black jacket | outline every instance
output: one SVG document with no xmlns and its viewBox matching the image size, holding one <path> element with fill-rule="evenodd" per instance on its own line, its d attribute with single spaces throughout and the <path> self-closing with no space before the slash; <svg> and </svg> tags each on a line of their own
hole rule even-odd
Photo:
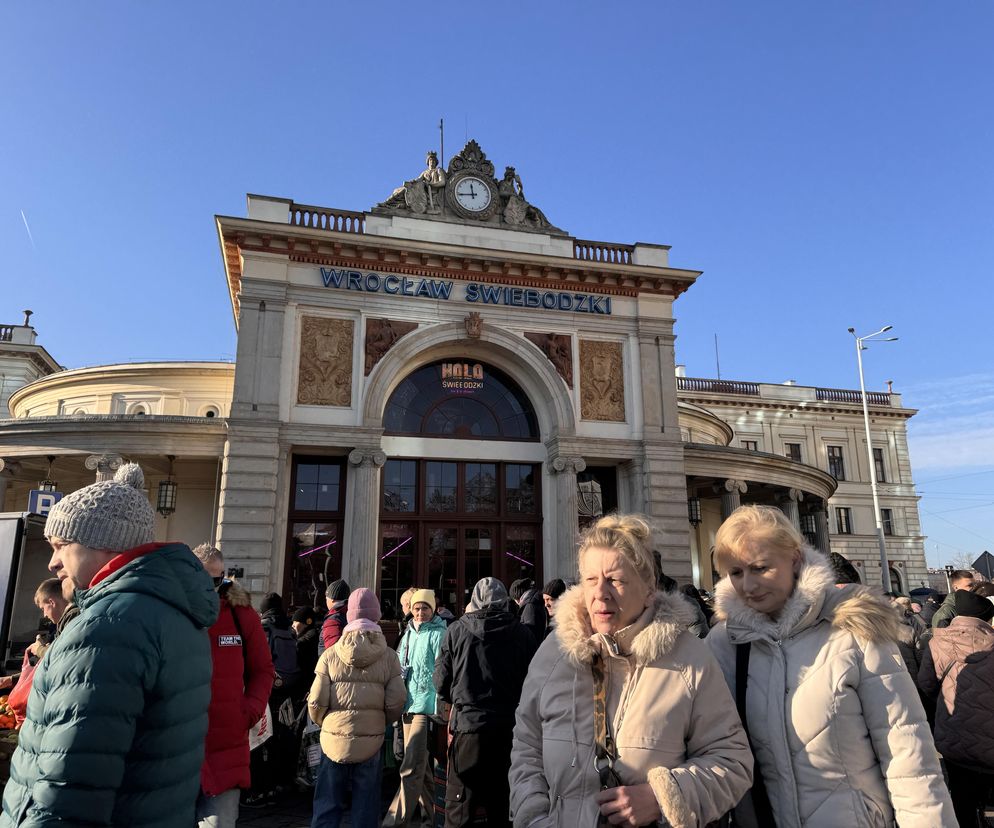
<svg viewBox="0 0 994 828">
<path fill-rule="evenodd" d="M 435 687 L 442 699 L 453 705 L 450 727 L 453 731 L 465 733 L 494 729 L 509 729 L 514 726 L 516 709 L 530 661 L 539 643 L 518 619 L 510 602 L 502 601 L 475 612 L 467 613 L 447 628 L 436 662 L 433 679 Z"/>
<path fill-rule="evenodd" d="M 520 619 L 522 624 L 532 632 L 536 642 L 536 648 L 543 642 L 548 632 L 549 624 L 549 617 L 544 602 L 544 596 L 540 589 L 535 588 L 525 593 L 520 604 Z"/>
</svg>

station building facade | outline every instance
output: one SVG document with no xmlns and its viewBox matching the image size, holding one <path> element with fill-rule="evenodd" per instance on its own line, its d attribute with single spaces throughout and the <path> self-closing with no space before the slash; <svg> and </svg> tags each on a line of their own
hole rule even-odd
<svg viewBox="0 0 994 828">
<path fill-rule="evenodd" d="M 576 535 L 583 524 L 612 509 L 642 512 L 653 520 L 662 569 L 678 580 L 713 586 L 710 547 L 720 520 L 741 502 L 776 503 L 815 544 L 852 558 L 875 584 L 880 573 L 860 439 L 859 392 L 678 377 L 674 346 L 674 304 L 701 273 L 670 266 L 668 246 L 580 240 L 554 226 L 525 196 L 520 176 L 510 167 L 501 179 L 476 142 L 471 142 L 443 169 L 430 154 L 424 171 L 367 213 L 309 206 L 284 199 L 249 195 L 247 217 L 217 216 L 216 224 L 237 334 L 236 363 L 149 363 L 51 372 L 10 395 L 10 419 L 0 422 L 0 497 L 6 489 L 7 510 L 18 509 L 43 473 L 67 492 L 129 458 L 143 463 L 153 503 L 163 480 L 179 487 L 176 508 L 162 515 L 159 535 L 194 543 L 213 538 L 252 592 L 282 591 L 292 605 L 309 603 L 336 577 L 374 587 L 393 604 L 410 584 L 428 584 L 458 613 L 478 577 L 573 578 Z M 905 433 L 909 411 L 890 393 L 870 396 L 875 448 L 882 448 L 893 526 L 888 545 L 896 587 L 907 590 L 927 576 Z"/>
</svg>

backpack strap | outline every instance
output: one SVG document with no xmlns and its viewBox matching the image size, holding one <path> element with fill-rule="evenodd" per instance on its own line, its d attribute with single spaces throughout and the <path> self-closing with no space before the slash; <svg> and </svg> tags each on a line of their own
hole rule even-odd
<svg viewBox="0 0 994 828">
<path fill-rule="evenodd" d="M 751 641 L 736 645 L 736 665 L 735 684 L 736 706 L 752 751 L 755 758 L 755 751 L 753 747 L 747 720 L 746 703 L 748 680 L 748 669 L 751 651 Z M 754 778 L 751 794 L 753 806 L 757 820 L 757 824 L 761 826 L 776 826 L 772 809 L 761 771 L 756 761 L 754 772 Z"/>
<path fill-rule="evenodd" d="M 245 639 L 235 608 L 229 602 L 228 607 L 231 613 L 236 630 L 242 643 L 243 675 L 243 684 L 247 689 L 249 678 L 249 667 L 248 663 Z"/>
</svg>

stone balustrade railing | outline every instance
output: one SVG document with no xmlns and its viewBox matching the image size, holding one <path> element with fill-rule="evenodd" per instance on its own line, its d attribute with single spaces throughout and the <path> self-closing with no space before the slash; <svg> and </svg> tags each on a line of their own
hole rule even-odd
<svg viewBox="0 0 994 828">
<path fill-rule="evenodd" d="M 574 243 L 574 258 L 579 260 L 606 263 L 631 264 L 635 245 L 628 245 L 577 239 Z"/>
<path fill-rule="evenodd" d="M 363 234 L 365 229 L 365 213 L 352 211 L 291 203 L 290 208 L 290 224 L 298 226 L 341 232 Z"/>
</svg>

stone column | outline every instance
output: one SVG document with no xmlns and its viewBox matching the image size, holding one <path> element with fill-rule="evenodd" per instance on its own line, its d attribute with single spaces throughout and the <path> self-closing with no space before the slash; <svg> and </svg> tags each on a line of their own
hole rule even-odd
<svg viewBox="0 0 994 828">
<path fill-rule="evenodd" d="M 545 574 L 546 580 L 557 576 L 566 580 L 576 577 L 576 563 L 575 559 L 576 541 L 579 531 L 578 519 L 577 474 L 585 470 L 587 464 L 583 458 L 575 456 L 559 456 L 551 459 L 550 468 L 554 476 L 554 486 L 552 494 L 556 505 L 556 544 L 553 571 Z"/>
<path fill-rule="evenodd" d="M 720 490 L 721 498 L 721 512 L 723 521 L 727 519 L 741 504 L 741 494 L 747 493 L 747 485 L 744 481 L 740 481 L 732 479 L 726 479 Z"/>
<path fill-rule="evenodd" d="M 815 523 L 816 547 L 827 556 L 830 552 L 830 546 L 828 522 L 828 515 L 826 509 L 819 509 L 814 512 Z"/>
<path fill-rule="evenodd" d="M 779 499 L 779 504 L 781 509 L 794 527 L 799 532 L 801 531 L 799 509 L 799 501 L 803 499 L 803 493 L 796 489 L 791 488 L 783 495 Z"/>
<path fill-rule="evenodd" d="M 124 462 L 121 456 L 114 454 L 103 454 L 101 455 L 91 455 L 87 457 L 84 463 L 86 469 L 96 472 L 95 482 L 102 482 L 112 480 L 115 473 Z"/>
<path fill-rule="evenodd" d="M 378 534 L 379 526 L 379 471 L 386 461 L 386 454 L 379 449 L 357 448 L 350 452 L 348 459 L 350 465 L 347 485 L 345 522 L 343 530 L 343 576 L 352 588 L 366 587 L 375 591 L 379 574 Z"/>
</svg>

